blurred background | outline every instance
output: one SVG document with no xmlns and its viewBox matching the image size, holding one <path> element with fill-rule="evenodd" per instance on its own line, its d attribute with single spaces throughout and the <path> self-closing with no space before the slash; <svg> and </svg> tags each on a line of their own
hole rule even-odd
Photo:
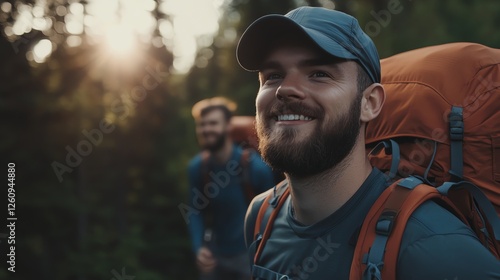
<svg viewBox="0 0 500 280">
<path fill-rule="evenodd" d="M 101 279 L 130 280 L 197 279 L 186 226 L 177 205 L 188 200 L 186 164 L 198 150 L 190 109 L 192 105 L 201 99 L 218 95 L 226 96 L 239 103 L 238 114 L 252 116 L 255 112 L 254 100 L 258 87 L 257 75 L 240 69 L 235 58 L 235 46 L 244 29 L 255 19 L 267 13 L 283 13 L 302 5 L 322 6 L 347 12 L 357 17 L 361 26 L 374 40 L 382 58 L 411 49 L 448 42 L 469 41 L 500 48 L 500 3 L 496 0 L 355 0 L 351 1 L 245 0 L 20 0 L 0 2 L 0 146 L 5 177 L 9 161 L 16 164 L 16 273 L 7 272 L 7 228 L 0 229 L 0 279 Z M 2 223 L 6 224 L 7 188 L 5 181 L 2 193 Z"/>
</svg>

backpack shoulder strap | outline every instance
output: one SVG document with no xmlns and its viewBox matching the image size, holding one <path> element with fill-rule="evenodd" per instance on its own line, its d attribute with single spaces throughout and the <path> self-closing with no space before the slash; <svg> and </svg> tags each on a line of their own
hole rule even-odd
<svg viewBox="0 0 500 280">
<path fill-rule="evenodd" d="M 496 258 L 500 260 L 500 220 L 496 214 L 492 204 L 480 190 L 470 182 L 447 182 L 436 188 L 423 183 L 419 178 L 409 177 L 394 183 L 382 193 L 370 210 L 363 223 L 355 250 L 353 261 L 351 266 L 350 279 L 396 279 L 396 269 L 400 246 L 406 224 L 413 212 L 423 203 L 431 199 L 437 201 L 473 230 L 484 244 Z M 452 191 L 467 191 L 465 192 L 451 194 Z M 464 199 L 457 199 L 456 195 Z"/>
<path fill-rule="evenodd" d="M 206 186 L 210 183 L 211 179 L 209 175 L 209 168 L 210 154 L 207 150 L 203 150 L 201 153 L 200 177 L 200 185 L 196 187 L 200 188 L 199 189 L 199 191 L 204 192 L 205 185 Z M 203 212 L 205 223 L 206 230 L 208 230 L 213 226 L 214 220 L 211 203 L 210 202 Z"/>
<path fill-rule="evenodd" d="M 205 150 L 201 152 L 201 165 L 200 169 L 201 175 L 201 187 L 203 191 L 203 187 L 210 182 L 208 163 L 209 162 L 210 154 L 208 151 Z"/>
<path fill-rule="evenodd" d="M 250 160 L 251 154 L 252 152 L 250 148 L 243 148 L 243 150 L 240 159 L 240 165 L 242 169 L 242 171 L 241 175 L 243 192 L 245 196 L 247 204 L 249 204 L 255 196 L 256 194 L 251 182 L 250 169 Z"/>
<path fill-rule="evenodd" d="M 269 194 L 265 199 L 259 209 L 256 219 L 254 230 L 254 239 L 258 241 L 257 248 L 254 257 L 254 264 L 257 263 L 264 248 L 265 244 L 271 233 L 273 225 L 279 211 L 282 207 L 288 196 L 290 192 L 287 180 L 284 180 L 276 186 Z"/>
<path fill-rule="evenodd" d="M 458 217 L 464 221 L 465 219 L 449 200 L 443 196 L 433 187 L 423 183 L 420 179 L 413 177 L 409 177 L 395 182 L 384 191 L 376 201 L 368 213 L 362 225 L 356 246 L 350 273 L 350 279 L 396 279 L 396 267 L 399 250 L 405 227 L 408 220 L 412 213 L 423 203 L 431 199 L 439 199 L 443 201 L 446 206 L 453 210 Z"/>
<path fill-rule="evenodd" d="M 488 248 L 495 257 L 500 260 L 500 218 L 496 212 L 494 206 L 488 198 L 477 186 L 470 182 L 466 181 L 462 181 L 460 182 L 444 182 L 441 186 L 437 187 L 437 191 L 443 195 L 448 196 L 455 206 L 465 215 L 470 226 L 484 246 Z"/>
</svg>

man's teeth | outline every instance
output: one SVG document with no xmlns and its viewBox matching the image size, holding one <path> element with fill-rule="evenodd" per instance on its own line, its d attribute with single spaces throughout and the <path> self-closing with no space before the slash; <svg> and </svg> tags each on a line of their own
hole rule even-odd
<svg viewBox="0 0 500 280">
<path fill-rule="evenodd" d="M 313 120 L 311 119 L 313 118 L 302 115 L 294 114 L 289 114 L 285 115 L 279 115 L 278 117 L 278 121 L 302 120 Z"/>
</svg>

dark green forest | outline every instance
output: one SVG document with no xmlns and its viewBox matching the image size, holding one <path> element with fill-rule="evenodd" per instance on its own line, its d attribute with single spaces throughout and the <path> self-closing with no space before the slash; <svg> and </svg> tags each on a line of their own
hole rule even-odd
<svg viewBox="0 0 500 280">
<path fill-rule="evenodd" d="M 177 73 L 174 67 L 176 58 L 169 43 L 172 36 L 164 23 L 174 21 L 173 17 L 165 12 L 167 0 L 148 1 L 151 24 L 148 38 L 134 38 L 137 42 L 132 56 L 117 57 L 118 53 L 103 53 L 99 43 L 87 29 L 81 30 L 70 24 L 69 13 L 87 14 L 90 0 L 0 0 L 0 132 L 1 164 L 5 178 L 2 188 L 0 243 L 0 279 L 154 280 L 165 279 L 197 279 L 185 222 L 177 207 L 188 199 L 186 164 L 199 150 L 195 137 L 191 106 L 201 99 L 218 95 L 229 97 L 239 104 L 237 114 L 253 115 L 255 111 L 254 101 L 258 86 L 256 73 L 246 73 L 238 66 L 235 55 L 237 40 L 248 25 L 260 16 L 271 13 L 285 13 L 297 6 L 308 5 L 334 8 L 354 15 L 377 45 L 381 58 L 420 47 L 450 42 L 467 41 L 500 48 L 500 3 L 496 0 L 355 0 L 351 1 L 305 0 L 270 1 L 260 0 L 239 0 L 213 1 L 222 5 L 218 31 L 213 38 L 201 38 L 193 67 L 186 73 Z M 9 271 L 10 233 L 8 214 L 8 163 L 15 163 L 15 211 L 15 258 L 15 272 Z M 43 14 L 51 23 L 42 28 L 34 28 L 44 24 L 33 20 Z M 26 22 L 26 13 L 31 13 L 31 28 Z"/>
</svg>

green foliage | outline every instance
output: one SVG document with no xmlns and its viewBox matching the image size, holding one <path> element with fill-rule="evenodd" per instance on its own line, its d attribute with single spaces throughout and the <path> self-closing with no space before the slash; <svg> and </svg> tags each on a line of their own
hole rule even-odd
<svg viewBox="0 0 500 280">
<path fill-rule="evenodd" d="M 453 42 L 474 42 L 497 48 L 500 47 L 500 38 L 494 35 L 500 20 L 500 7 L 495 0 L 473 1 L 453 1 L 449 0 L 437 1 L 383 0 L 373 1 L 359 0 L 351 2 L 350 6 L 346 7 L 345 11 L 355 16 L 366 33 L 369 22 L 373 22 L 379 25 L 380 31 L 371 36 L 377 46 L 381 58 L 409 50 L 427 46 Z M 383 13 L 387 13 L 393 5 L 398 7 L 399 13 L 390 13 L 389 20 L 377 20 L 377 13 L 381 18 Z"/>
</svg>

